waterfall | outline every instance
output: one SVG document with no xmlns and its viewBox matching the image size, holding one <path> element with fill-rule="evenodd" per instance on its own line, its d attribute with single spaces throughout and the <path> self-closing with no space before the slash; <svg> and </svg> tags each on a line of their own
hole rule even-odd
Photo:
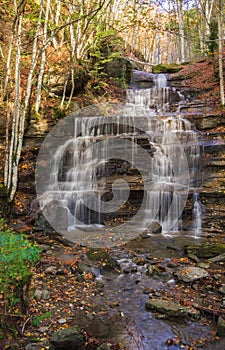
<svg viewBox="0 0 225 350">
<path fill-rule="evenodd" d="M 116 105 L 112 104 L 84 109 L 64 119 L 50 134 L 44 143 L 39 155 L 39 164 L 36 179 L 36 185 L 40 206 L 51 225 L 57 230 L 70 238 L 72 233 L 78 229 L 96 228 L 97 236 L 100 243 L 100 231 L 105 235 L 101 242 L 108 239 L 109 243 L 131 239 L 155 220 L 161 225 L 163 234 L 173 234 L 181 229 L 182 217 L 190 186 L 194 189 L 196 172 L 199 158 L 199 149 L 197 136 L 190 123 L 179 113 L 171 113 L 170 108 L 171 102 L 181 101 L 180 93 L 168 86 L 166 74 L 159 74 L 154 76 L 154 87 L 145 89 L 128 89 L 126 103 L 122 105 Z M 193 219 L 193 232 L 198 235 L 201 231 L 201 206 L 196 192 L 194 192 Z M 78 239 L 80 243 L 85 235 L 81 230 Z M 78 233 L 71 239 L 77 241 Z"/>
</svg>

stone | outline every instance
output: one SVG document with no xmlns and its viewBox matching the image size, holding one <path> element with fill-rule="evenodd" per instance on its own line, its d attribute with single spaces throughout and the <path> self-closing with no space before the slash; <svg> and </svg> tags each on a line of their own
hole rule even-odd
<svg viewBox="0 0 225 350">
<path fill-rule="evenodd" d="M 184 247 L 184 249 L 187 253 L 189 256 L 189 254 L 193 254 L 197 256 L 199 258 L 212 258 L 225 253 L 225 244 L 223 243 L 210 243 L 206 242 L 208 243 L 197 244 L 189 245 Z"/>
<path fill-rule="evenodd" d="M 150 233 L 155 234 L 160 234 L 162 231 L 162 226 L 156 221 L 151 222 L 148 226 L 148 230 L 149 228 Z"/>
<path fill-rule="evenodd" d="M 225 253 L 221 254 L 209 259 L 210 262 L 215 262 L 213 263 L 220 262 L 224 262 L 225 260 Z"/>
<path fill-rule="evenodd" d="M 45 288 L 42 292 L 42 298 L 43 300 L 47 300 L 50 299 L 50 292 L 46 289 Z"/>
<path fill-rule="evenodd" d="M 203 262 L 199 262 L 197 265 L 197 267 L 204 268 L 202 269 L 207 269 L 211 266 L 207 263 Z"/>
<path fill-rule="evenodd" d="M 165 314 L 171 317 L 184 317 L 188 315 L 189 309 L 188 308 L 181 305 L 172 301 L 161 299 L 149 299 L 146 303 L 146 309 L 152 310 L 161 313 Z"/>
<path fill-rule="evenodd" d="M 219 288 L 219 292 L 224 295 L 225 295 L 225 285 L 224 285 Z"/>
<path fill-rule="evenodd" d="M 192 282 L 199 279 L 204 278 L 208 276 L 208 274 L 206 270 L 198 267 L 185 267 L 179 271 L 177 275 L 179 280 L 183 281 L 184 282 Z"/>
<path fill-rule="evenodd" d="M 133 263 L 139 266 L 144 266 L 148 261 L 147 262 L 146 258 L 139 256 L 133 258 Z"/>
<path fill-rule="evenodd" d="M 95 262 L 100 264 L 99 268 L 106 271 L 113 271 L 113 270 L 118 272 L 121 270 L 120 265 L 117 261 L 117 260 L 113 258 L 110 254 L 103 249 L 101 248 L 95 248 L 97 249 L 92 248 L 86 253 L 89 259 Z"/>
<path fill-rule="evenodd" d="M 54 266 L 50 266 L 46 268 L 45 273 L 45 274 L 54 275 L 56 272 L 56 267 Z"/>
<path fill-rule="evenodd" d="M 46 333 L 48 331 L 49 327 L 43 327 L 45 326 L 41 327 L 37 330 L 41 333 Z"/>
<path fill-rule="evenodd" d="M 188 254 L 188 258 L 198 263 L 200 262 L 200 260 L 196 255 L 192 254 Z"/>
<path fill-rule="evenodd" d="M 34 298 L 35 299 L 38 301 L 40 301 L 42 297 L 42 290 L 38 289 L 36 291 L 35 289 Z"/>
<path fill-rule="evenodd" d="M 147 275 L 151 276 L 159 274 L 160 272 L 158 267 L 154 265 L 149 265 L 147 269 L 146 274 Z"/>
<path fill-rule="evenodd" d="M 225 320 L 224 318 L 220 316 L 218 319 L 217 326 L 217 335 L 220 336 L 225 336 Z"/>
<path fill-rule="evenodd" d="M 40 350 L 44 348 L 40 345 L 36 343 L 31 343 L 25 346 L 25 350 Z"/>
<path fill-rule="evenodd" d="M 84 348 L 85 340 L 82 334 L 81 335 L 81 330 L 76 326 L 73 327 L 64 329 L 61 329 L 54 333 L 50 339 L 50 342 L 53 347 L 51 348 L 54 350 L 83 350 Z"/>
<path fill-rule="evenodd" d="M 60 324 L 64 324 L 68 321 L 66 319 L 62 318 L 58 320 L 58 323 Z"/>
</svg>

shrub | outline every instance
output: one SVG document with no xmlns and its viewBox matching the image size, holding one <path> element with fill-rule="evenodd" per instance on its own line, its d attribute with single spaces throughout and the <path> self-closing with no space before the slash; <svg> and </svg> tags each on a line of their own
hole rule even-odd
<svg viewBox="0 0 225 350">
<path fill-rule="evenodd" d="M 21 234 L 15 233 L 6 225 L 4 220 L 0 220 L 0 290 L 6 311 L 16 305 L 19 306 L 22 312 L 26 309 L 28 300 L 28 294 L 32 273 L 32 268 L 39 259 L 40 249 L 31 242 L 26 239 L 25 235 Z"/>
</svg>

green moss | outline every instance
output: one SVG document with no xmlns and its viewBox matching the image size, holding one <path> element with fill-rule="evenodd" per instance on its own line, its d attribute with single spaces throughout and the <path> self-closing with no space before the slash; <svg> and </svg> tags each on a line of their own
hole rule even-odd
<svg viewBox="0 0 225 350">
<path fill-rule="evenodd" d="M 175 73 L 179 72 L 182 68 L 182 66 L 175 64 L 167 65 L 169 64 L 159 64 L 152 67 L 152 72 L 156 74 L 161 73 Z"/>
<path fill-rule="evenodd" d="M 184 247 L 185 251 L 189 254 L 187 255 L 193 254 L 199 258 L 211 258 L 221 254 L 225 253 L 225 244 L 223 243 L 205 243 L 203 244 L 196 244 Z"/>
</svg>

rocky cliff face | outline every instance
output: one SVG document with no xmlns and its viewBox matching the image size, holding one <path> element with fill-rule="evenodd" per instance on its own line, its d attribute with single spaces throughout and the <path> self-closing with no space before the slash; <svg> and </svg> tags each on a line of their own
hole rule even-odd
<svg viewBox="0 0 225 350">
<path fill-rule="evenodd" d="M 195 127 L 199 135 L 199 140 L 202 152 L 201 170 L 198 176 L 201 184 L 200 195 L 200 199 L 202 204 L 203 222 L 203 230 L 206 234 L 211 233 L 220 233 L 224 231 L 225 225 L 224 207 L 225 199 L 225 128 L 225 119 L 224 112 L 216 110 L 203 101 L 192 98 L 186 89 L 186 96 L 189 96 L 189 102 L 180 105 L 180 111 Z M 30 124 L 25 137 L 25 145 L 20 166 L 20 175 L 16 197 L 11 209 L 11 218 L 16 227 L 24 227 L 28 224 L 36 225 L 36 221 L 38 216 L 38 224 L 43 228 L 45 224 L 38 214 L 38 206 L 35 197 L 35 180 L 34 176 L 35 162 L 38 152 L 39 147 L 48 130 L 54 125 L 53 121 L 49 122 L 37 121 Z M 138 174 L 133 173 L 133 169 L 128 169 L 130 173 L 127 175 L 131 178 L 133 185 L 133 190 L 131 194 L 132 200 L 135 206 L 141 199 L 143 195 L 140 188 L 140 179 Z M 175 86 L 180 85 L 182 80 L 173 78 L 170 83 Z M 121 214 L 124 217 L 129 214 L 129 207 L 123 207 Z M 117 168 L 118 172 L 123 169 L 126 164 L 122 164 Z M 172 108 L 177 109 L 178 104 L 175 100 Z M 143 81 L 146 85 L 146 77 L 143 73 Z M 147 83 L 152 84 L 151 78 Z M 188 201 L 186 210 L 188 211 Z M 138 198 L 135 197 L 138 192 Z M 135 191 L 139 188 L 139 192 Z"/>
</svg>

